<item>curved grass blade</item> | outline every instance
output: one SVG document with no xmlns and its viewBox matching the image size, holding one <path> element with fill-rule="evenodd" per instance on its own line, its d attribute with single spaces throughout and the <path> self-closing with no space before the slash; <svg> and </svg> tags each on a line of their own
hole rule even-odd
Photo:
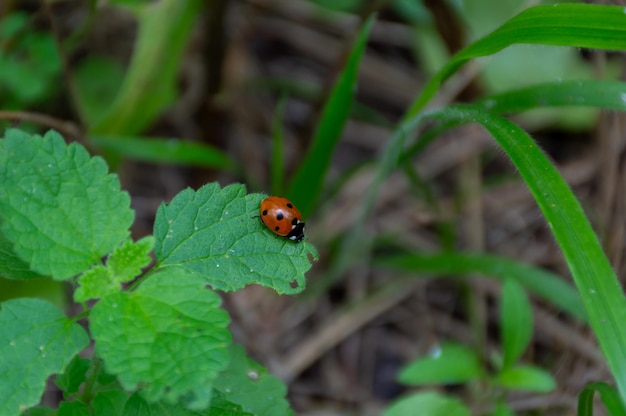
<svg viewBox="0 0 626 416">
<path fill-rule="evenodd" d="M 626 300 L 621 286 L 599 242 L 578 201 L 566 183 L 529 135 L 513 123 L 497 115 L 469 106 L 454 106 L 426 114 L 427 118 L 441 120 L 445 123 L 455 119 L 469 123 L 477 122 L 489 131 L 511 160 L 526 183 L 545 217 L 563 253 L 589 317 L 589 322 L 597 337 L 610 369 L 616 380 L 622 400 L 626 403 L 626 333 L 623 329 L 623 323 L 626 319 Z"/>
<path fill-rule="evenodd" d="M 369 33 L 375 19 L 375 15 L 371 15 L 364 23 L 357 37 L 353 48 L 348 58 L 344 69 L 334 86 L 320 118 L 313 140 L 306 156 L 290 184 L 288 191 L 288 197 L 298 206 L 304 217 L 308 216 L 315 206 L 321 192 L 333 153 L 335 147 L 339 141 L 341 134 L 350 114 L 357 80 L 359 65 L 365 49 Z"/>
<path fill-rule="evenodd" d="M 574 288 L 560 277 L 549 272 L 512 259 L 494 255 L 475 253 L 446 252 L 434 254 L 413 254 L 399 255 L 379 258 L 374 265 L 418 273 L 441 276 L 479 274 L 498 279 L 503 281 L 507 278 L 513 278 L 531 292 L 582 321 L 586 323 L 587 319 L 580 297 Z"/>
<path fill-rule="evenodd" d="M 437 92 L 442 83 L 468 61 L 474 58 L 493 54 L 513 44 L 541 44 L 612 50 L 626 50 L 626 15 L 623 7 L 585 4 L 562 4 L 542 5 L 524 10 L 490 34 L 469 45 L 451 58 L 446 65 L 433 76 L 425 86 L 408 111 L 407 117 L 415 116 Z"/>
<path fill-rule="evenodd" d="M 613 387 L 603 382 L 598 382 L 586 386 L 579 395 L 577 416 L 593 416 L 594 393 L 600 393 L 600 397 L 610 415 L 618 416 L 622 416 L 626 415 L 626 409 L 620 399 L 618 394 Z"/>
<path fill-rule="evenodd" d="M 484 98 L 475 102 L 476 105 L 495 113 L 516 113 L 541 107 L 572 106 L 583 106 L 626 111 L 626 82 L 607 80 L 582 80 L 580 81 L 550 82 L 514 90 Z"/>
<path fill-rule="evenodd" d="M 236 170 L 236 164 L 228 155 L 215 148 L 205 144 L 187 141 L 175 138 L 158 138 L 90 135 L 90 140 L 93 144 L 105 150 L 116 152 L 124 156 L 147 162 L 176 164 L 223 169 L 231 171 Z"/>
</svg>

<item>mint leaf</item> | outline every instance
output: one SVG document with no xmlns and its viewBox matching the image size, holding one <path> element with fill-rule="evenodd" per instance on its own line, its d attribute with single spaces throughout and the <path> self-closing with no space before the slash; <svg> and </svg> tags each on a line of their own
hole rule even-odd
<svg viewBox="0 0 626 416">
<path fill-rule="evenodd" d="M 43 392 L 47 378 L 51 375 L 62 372 L 75 355 L 89 344 L 89 340 L 84 330 L 77 324 L 68 319 L 59 309 L 44 301 L 32 298 L 26 299 L 13 299 L 0 304 L 0 384 L 0 414 L 4 416 L 18 415 L 20 411 L 37 404 Z"/>
<path fill-rule="evenodd" d="M 223 396 L 227 401 L 241 405 L 242 409 L 256 416 L 287 415 L 290 407 L 285 397 L 287 392 L 286 386 L 278 379 L 267 372 L 265 368 L 253 360 L 247 357 L 243 347 L 239 345 L 234 345 L 230 348 L 231 358 L 227 368 L 220 374 L 214 386 Z"/>
<path fill-rule="evenodd" d="M 98 392 L 92 401 L 91 406 L 95 416 L 123 415 L 123 409 L 130 395 L 130 394 L 118 388 L 114 389 Z"/>
<path fill-rule="evenodd" d="M 227 401 L 218 394 L 212 399 L 210 408 L 200 411 L 193 411 L 179 406 L 166 404 L 161 402 L 155 403 L 146 402 L 139 393 L 135 393 L 129 398 L 121 412 L 115 414 L 131 415 L 136 416 L 257 416 L 252 414 L 244 412 L 241 407 Z M 102 414 L 107 416 L 114 413 L 106 413 Z"/>
<path fill-rule="evenodd" d="M 61 402 L 57 411 L 56 416 L 90 416 L 90 412 L 88 406 L 82 402 L 74 401 L 68 402 Z"/>
<path fill-rule="evenodd" d="M 118 282 L 128 282 L 140 274 L 142 269 L 150 264 L 152 259 L 149 255 L 154 246 L 154 237 L 148 236 L 136 242 L 129 239 L 125 241 L 122 245 L 117 247 L 111 254 L 107 260 L 107 265 Z"/>
<path fill-rule="evenodd" d="M 63 373 L 56 377 L 55 383 L 64 393 L 64 397 L 68 397 L 70 394 L 78 392 L 80 386 L 85 380 L 85 376 L 90 364 L 90 360 L 75 356 L 69 364 Z"/>
<path fill-rule="evenodd" d="M 140 274 L 142 268 L 147 266 L 151 261 L 149 254 L 154 244 L 154 238 L 150 236 L 142 239 L 137 242 L 128 239 L 111 253 L 107 260 L 106 267 L 102 265 L 96 265 L 81 275 L 78 279 L 80 286 L 74 293 L 74 299 L 78 302 L 84 302 L 89 299 L 101 298 L 107 294 L 119 292 L 121 288 L 121 283 L 129 281 Z"/>
<path fill-rule="evenodd" d="M 260 203 L 267 196 L 260 194 L 246 194 L 245 186 L 236 184 L 221 189 L 217 183 L 210 183 L 195 191 L 187 189 L 178 194 L 168 205 L 164 204 L 158 210 L 154 226 L 155 244 L 155 254 L 159 268 L 177 266 L 202 276 L 211 287 L 217 290 L 234 291 L 254 283 L 272 288 L 280 294 L 292 294 L 301 292 L 305 287 L 304 273 L 311 268 L 310 256 L 317 258 L 315 248 L 305 241 L 297 243 L 275 235 L 262 224 L 259 218 Z"/>
<path fill-rule="evenodd" d="M 225 311 L 221 309 L 219 296 L 205 287 L 206 283 L 197 276 L 186 273 L 183 269 L 172 268 L 151 276 L 145 280 L 137 290 L 131 293 L 121 292 L 105 296 L 93 308 L 90 318 L 90 328 L 96 343 L 96 352 L 103 359 L 107 372 L 116 375 L 124 388 L 130 391 L 141 385 L 144 397 L 150 402 L 162 400 L 167 403 L 183 402 L 190 409 L 206 408 L 210 400 L 213 381 L 228 362 L 228 346 L 231 340 L 227 327 L 229 319 Z"/>
<path fill-rule="evenodd" d="M 0 233 L 0 276 L 11 279 L 28 279 L 42 277 L 42 276 L 30 270 L 29 264 L 20 259 L 14 252 L 12 243 L 8 240 Z"/>
<path fill-rule="evenodd" d="M 123 241 L 129 235 L 128 228 L 133 220 L 134 213 L 129 207 L 129 195 L 121 191 L 117 175 L 108 174 L 104 160 L 98 157 L 90 157 L 84 147 L 77 143 L 67 145 L 58 133 L 50 131 L 43 137 L 36 135 L 31 136 L 16 129 L 9 129 L 0 143 L 0 215 L 3 235 L 12 242 L 14 251 L 37 272 L 61 280 L 67 279 L 83 271 Z"/>
</svg>

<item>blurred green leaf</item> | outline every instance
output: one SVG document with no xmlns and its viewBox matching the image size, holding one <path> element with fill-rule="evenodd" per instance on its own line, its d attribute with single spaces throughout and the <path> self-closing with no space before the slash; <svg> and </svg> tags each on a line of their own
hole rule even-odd
<svg viewBox="0 0 626 416">
<path fill-rule="evenodd" d="M 147 162 L 158 163 L 166 163 L 222 169 L 234 171 L 236 167 L 235 162 L 225 153 L 207 144 L 183 140 L 175 138 L 165 138 L 122 136 L 90 135 L 89 140 L 100 148 L 117 152 L 124 156 Z"/>
<path fill-rule="evenodd" d="M 531 339 L 533 331 L 533 317 L 532 308 L 525 292 L 521 285 L 513 278 L 506 278 L 503 285 L 501 303 L 501 322 L 503 357 L 503 369 L 509 368 L 517 362 L 526 349 Z"/>
<path fill-rule="evenodd" d="M 574 316 L 584 322 L 588 321 L 580 297 L 574 287 L 555 274 L 509 258 L 488 254 L 444 252 L 433 254 L 413 254 L 378 257 L 376 265 L 430 275 L 447 276 L 458 274 L 472 274 L 477 273 L 499 279 L 514 278 L 526 288 L 542 298 Z"/>
<path fill-rule="evenodd" d="M 552 391 L 556 387 L 556 383 L 552 376 L 544 370 L 540 368 L 532 366 L 517 366 L 506 369 L 499 373 L 495 381 L 499 385 L 507 389 L 528 391 L 546 393 Z"/>
<path fill-rule="evenodd" d="M 460 400 L 453 398 L 447 397 L 436 392 L 422 392 L 399 399 L 394 402 L 384 411 L 383 416 L 414 416 L 418 415 L 422 416 L 470 416 L 470 411 Z"/>
<path fill-rule="evenodd" d="M 63 392 L 65 399 L 71 394 L 78 392 L 80 386 L 85 380 L 86 373 L 89 368 L 91 361 L 87 359 L 75 356 L 62 374 L 56 376 L 55 383 Z"/>
<path fill-rule="evenodd" d="M 530 44 L 542 44 L 613 50 L 626 50 L 626 15 L 623 7 L 586 4 L 554 4 L 537 6 L 524 10 L 490 34 L 471 44 L 453 56 L 443 68 L 429 80 L 407 112 L 407 119 L 415 116 L 430 100 L 438 91 L 441 84 L 469 60 L 479 57 L 493 54 L 513 44 L 523 43 Z"/>
<path fill-rule="evenodd" d="M 59 407 L 55 416 L 91 416 L 90 413 L 89 407 L 85 404 L 81 402 L 77 401 L 69 401 L 71 402 L 64 401 L 59 404 Z"/>
<path fill-rule="evenodd" d="M 113 102 L 122 84 L 124 77 L 124 71 L 121 65 L 117 62 L 104 56 L 90 55 L 78 63 L 74 71 L 74 77 L 76 86 L 78 103 L 80 106 L 80 111 L 83 116 L 87 125 L 92 125 L 96 123 L 99 118 L 103 117 Z"/>
<path fill-rule="evenodd" d="M 472 380 L 480 379 L 483 373 L 480 360 L 476 353 L 470 348 L 459 344 L 450 343 L 446 343 L 434 349 L 427 357 L 419 358 L 402 369 L 398 377 L 399 382 L 409 385 L 437 385 L 460 384 Z"/>
<path fill-rule="evenodd" d="M 326 176 L 335 148 L 341 137 L 342 132 L 350 114 L 358 76 L 358 70 L 361 59 L 366 47 L 368 36 L 375 19 L 375 15 L 371 15 L 364 23 L 357 37 L 352 50 L 341 73 L 332 90 L 324 108 L 311 144 L 304 159 L 290 184 L 288 193 L 289 197 L 299 208 L 305 218 L 310 214 L 315 207 L 322 190 Z"/>
<path fill-rule="evenodd" d="M 163 0 L 158 2 L 152 2 L 139 9 L 136 14 L 139 18 L 139 28 L 131 63 L 121 87 L 113 103 L 105 115 L 89 128 L 89 133 L 95 135 L 133 135 L 145 129 L 175 100 L 177 88 L 177 78 L 180 62 L 195 20 L 201 12 L 204 2 L 200 0 Z"/>
</svg>

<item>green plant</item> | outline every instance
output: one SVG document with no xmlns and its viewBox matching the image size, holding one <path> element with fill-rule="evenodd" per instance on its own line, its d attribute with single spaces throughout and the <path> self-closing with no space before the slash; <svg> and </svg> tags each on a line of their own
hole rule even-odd
<svg viewBox="0 0 626 416">
<path fill-rule="evenodd" d="M 220 297 L 212 290 L 233 291 L 254 283 L 270 287 L 280 294 L 296 294 L 305 288 L 304 276 L 317 252 L 307 241 L 298 244 L 279 238 L 267 230 L 256 217 L 263 194 L 247 194 L 244 185 L 221 187 L 213 182 L 195 191 L 186 189 L 158 210 L 153 235 L 134 241 L 128 237 L 134 215 L 127 192 L 121 191 L 117 176 L 110 173 L 101 157 L 91 157 L 79 143 L 67 145 L 55 131 L 31 136 L 19 130 L 8 130 L 0 141 L 0 216 L 1 227 L 0 274 L 13 279 L 34 279 L 47 275 L 56 280 L 75 282 L 74 300 L 81 304 L 81 312 L 69 317 L 48 302 L 32 298 L 11 299 L 0 304 L 0 371 L 3 375 L 0 385 L 0 415 L 34 414 L 210 414 L 255 415 L 290 414 L 283 384 L 246 356 L 242 348 L 232 344 L 227 313 L 220 308 Z M 47 378 L 54 373 L 65 398 L 55 413 L 52 409 L 27 410 L 39 402 Z M 96 353 L 87 359 L 78 356 L 94 340 Z M 156 262 L 147 272 L 141 273 L 150 263 L 153 249 Z M 78 323 L 85 319 L 88 332 Z M 121 284 L 135 280 L 124 290 Z"/>
</svg>

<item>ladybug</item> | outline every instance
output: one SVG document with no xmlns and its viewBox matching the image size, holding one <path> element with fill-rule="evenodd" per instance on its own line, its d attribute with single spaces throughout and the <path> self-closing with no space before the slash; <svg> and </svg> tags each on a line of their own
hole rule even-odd
<svg viewBox="0 0 626 416">
<path fill-rule="evenodd" d="M 304 232 L 305 224 L 302 220 L 301 214 L 294 204 L 285 198 L 274 196 L 270 196 L 262 201 L 260 205 L 260 216 L 262 221 L 270 230 L 276 234 L 287 238 L 295 242 L 298 242 L 304 239 Z"/>
</svg>

